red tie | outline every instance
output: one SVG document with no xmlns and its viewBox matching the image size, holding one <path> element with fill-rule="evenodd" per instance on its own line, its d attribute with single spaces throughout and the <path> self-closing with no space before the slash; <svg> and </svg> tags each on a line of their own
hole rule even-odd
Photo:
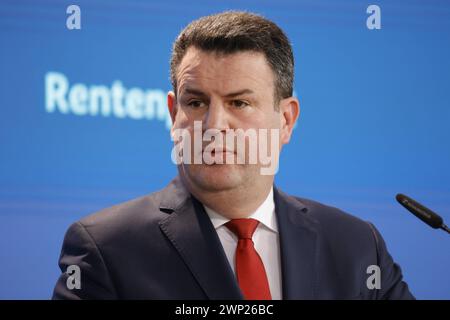
<svg viewBox="0 0 450 320">
<path fill-rule="evenodd" d="M 226 225 L 238 238 L 238 242 L 235 259 L 236 263 L 236 273 L 238 282 L 245 299 L 250 300 L 271 300 L 271 296 L 268 281 L 263 263 L 259 255 L 255 249 L 252 237 L 260 221 L 253 219 L 233 219 L 226 223 Z"/>
</svg>

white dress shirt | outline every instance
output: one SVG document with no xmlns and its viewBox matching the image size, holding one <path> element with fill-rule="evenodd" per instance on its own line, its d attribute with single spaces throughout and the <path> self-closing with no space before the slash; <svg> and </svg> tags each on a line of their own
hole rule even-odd
<svg viewBox="0 0 450 320">
<path fill-rule="evenodd" d="M 256 249 L 262 260 L 267 276 L 271 294 L 272 300 L 278 300 L 282 299 L 280 258 L 278 227 L 275 214 L 275 208 L 273 196 L 273 187 L 264 202 L 248 218 L 256 219 L 260 222 L 252 237 Z M 230 220 L 211 209 L 206 206 L 204 206 L 218 235 L 223 247 L 228 260 L 234 273 L 235 273 L 235 253 L 238 241 L 237 236 L 224 225 Z"/>
</svg>

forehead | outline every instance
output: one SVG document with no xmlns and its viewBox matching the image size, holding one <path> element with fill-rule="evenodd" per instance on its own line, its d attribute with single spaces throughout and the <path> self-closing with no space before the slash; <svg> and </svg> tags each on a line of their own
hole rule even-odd
<svg viewBox="0 0 450 320">
<path fill-rule="evenodd" d="M 225 54 L 214 52 L 207 52 L 195 47 L 189 47 L 178 68 L 177 75 L 178 91 L 182 92 L 186 86 L 200 88 L 206 90 L 227 91 L 244 87 L 256 91 L 260 90 L 264 91 L 273 89 L 274 83 L 274 75 L 263 53 L 251 51 L 242 51 L 230 54 Z"/>
</svg>

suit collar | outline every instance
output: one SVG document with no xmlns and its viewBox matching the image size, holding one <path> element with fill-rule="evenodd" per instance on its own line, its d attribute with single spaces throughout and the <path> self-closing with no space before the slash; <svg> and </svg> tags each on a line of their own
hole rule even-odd
<svg viewBox="0 0 450 320">
<path fill-rule="evenodd" d="M 182 206 L 191 196 L 190 194 L 184 186 L 181 180 L 180 176 L 176 176 L 163 190 L 159 192 L 161 197 L 160 204 L 160 210 L 170 213 Z"/>
</svg>

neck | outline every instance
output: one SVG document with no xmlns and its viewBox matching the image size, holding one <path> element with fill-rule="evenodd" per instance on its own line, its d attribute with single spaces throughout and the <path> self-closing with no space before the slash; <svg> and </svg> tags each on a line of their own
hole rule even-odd
<svg viewBox="0 0 450 320">
<path fill-rule="evenodd" d="M 246 218 L 256 211 L 259 206 L 265 201 L 273 185 L 273 179 L 268 183 L 264 183 L 258 184 L 253 182 L 251 186 L 243 186 L 236 188 L 218 191 L 213 191 L 202 189 L 189 182 L 185 177 L 181 176 L 183 183 L 189 192 L 203 204 L 225 217 L 231 219 Z"/>
</svg>

